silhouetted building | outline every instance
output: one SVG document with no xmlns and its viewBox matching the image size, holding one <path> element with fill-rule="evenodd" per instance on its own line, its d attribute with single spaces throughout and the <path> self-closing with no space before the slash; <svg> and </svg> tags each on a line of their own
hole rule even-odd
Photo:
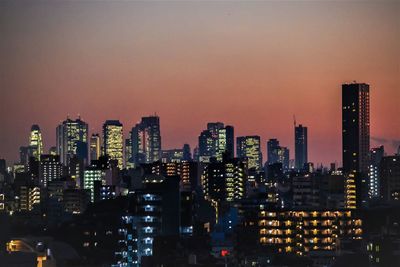
<svg viewBox="0 0 400 267">
<path fill-rule="evenodd" d="M 189 144 L 184 144 L 183 149 L 183 160 L 186 161 L 191 161 L 192 159 L 191 149 Z"/>
<path fill-rule="evenodd" d="M 103 200 L 107 200 L 115 198 L 116 194 L 116 186 L 112 185 L 103 185 L 101 180 L 97 180 L 95 181 L 94 182 L 94 187 L 93 191 L 94 197 L 94 202 L 102 201 Z"/>
<path fill-rule="evenodd" d="M 63 208 L 65 212 L 74 214 L 78 214 L 83 213 L 86 209 L 86 208 L 90 201 L 90 193 L 88 190 L 80 189 L 68 188 L 63 191 Z"/>
<path fill-rule="evenodd" d="M 370 152 L 370 160 L 368 176 L 369 176 L 369 197 L 372 198 L 378 198 L 380 195 L 380 164 L 381 160 L 384 155 L 384 148 L 385 147 L 381 146 L 378 148 L 372 148 Z"/>
<path fill-rule="evenodd" d="M 83 188 L 84 184 L 84 173 L 85 167 L 86 165 L 84 160 L 76 156 L 72 156 L 74 157 L 71 157 L 69 161 L 70 161 L 67 167 L 68 176 L 69 176 L 78 188 Z"/>
<path fill-rule="evenodd" d="M 267 160 L 268 164 L 273 164 L 279 162 L 278 156 L 276 152 L 276 150 L 280 147 L 279 145 L 279 141 L 276 139 L 269 139 L 267 142 Z"/>
<path fill-rule="evenodd" d="M 381 186 L 380 184 L 381 192 L 381 198 L 385 201 L 389 202 L 396 201 L 400 201 L 400 156 L 387 156 L 382 158 L 380 164 L 380 176 Z"/>
<path fill-rule="evenodd" d="M 139 263 L 143 256 L 149 256 L 153 255 L 153 245 L 155 237 L 160 236 L 178 236 L 180 232 L 181 214 L 180 215 L 181 205 L 181 199 L 179 189 L 179 176 L 164 177 L 155 175 L 143 178 L 143 188 L 136 190 L 132 196 L 131 202 L 134 207 L 133 216 L 139 219 L 131 223 L 132 227 L 137 230 L 137 237 L 138 242 L 137 255 Z"/>
<path fill-rule="evenodd" d="M 23 166 L 27 167 L 29 163 L 29 159 L 32 157 L 34 157 L 33 148 L 30 146 L 21 146 L 20 149 L 20 154 L 19 152 L 20 158 L 20 164 L 25 165 Z M 38 158 L 37 160 L 39 160 Z"/>
<path fill-rule="evenodd" d="M 212 162 L 205 167 L 202 177 L 202 185 L 206 199 L 218 202 L 225 201 L 229 202 L 240 199 L 245 198 L 245 188 L 247 177 L 247 168 L 246 163 L 237 158 L 232 159 L 225 159 L 221 162 Z"/>
<path fill-rule="evenodd" d="M 355 208 L 355 206 L 361 206 L 368 198 L 368 184 L 367 180 L 369 160 L 370 140 L 370 108 L 369 85 L 362 83 L 342 84 L 342 134 L 343 156 L 343 172 L 349 175 L 348 184 L 352 188 L 348 193 L 348 197 L 352 199 L 350 202 L 356 205 L 349 203 L 348 207 Z"/>
<path fill-rule="evenodd" d="M 304 168 L 305 163 L 309 162 L 308 161 L 308 138 L 307 127 L 304 127 L 300 124 L 299 126 L 295 126 L 295 168 L 299 170 Z"/>
</svg>

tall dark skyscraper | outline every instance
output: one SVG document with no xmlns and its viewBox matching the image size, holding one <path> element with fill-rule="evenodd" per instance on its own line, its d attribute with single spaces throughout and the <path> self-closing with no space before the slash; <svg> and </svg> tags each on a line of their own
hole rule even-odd
<svg viewBox="0 0 400 267">
<path fill-rule="evenodd" d="M 349 208 L 354 208 L 362 205 L 368 198 L 368 169 L 369 161 L 370 139 L 370 110 L 369 85 L 362 83 L 342 84 L 342 120 L 343 172 L 347 175 L 346 186 L 346 206 Z"/>
<path fill-rule="evenodd" d="M 267 158 L 268 164 L 272 164 L 278 162 L 278 157 L 276 153 L 275 152 L 276 150 L 279 146 L 279 141 L 276 139 L 269 139 L 267 142 Z"/>
<path fill-rule="evenodd" d="M 354 172 L 367 173 L 369 158 L 368 156 L 370 148 L 370 111 L 369 84 L 360 83 L 354 83 L 350 84 L 342 84 L 342 122 L 343 168 L 344 172 Z"/>
<path fill-rule="evenodd" d="M 189 144 L 184 144 L 183 147 L 183 160 L 186 161 L 190 161 L 192 160 L 191 149 Z"/>
<path fill-rule="evenodd" d="M 308 161 L 308 144 L 307 127 L 303 127 L 301 124 L 298 126 L 295 125 L 295 168 L 298 169 L 303 169 L 306 162 L 307 163 Z"/>
<path fill-rule="evenodd" d="M 133 159 L 135 163 L 151 163 L 160 160 L 161 156 L 161 140 L 160 125 L 160 121 L 158 116 L 151 116 L 147 117 L 143 117 L 140 123 L 136 124 L 136 126 L 132 128 L 131 134 L 132 144 L 132 153 Z"/>
</svg>

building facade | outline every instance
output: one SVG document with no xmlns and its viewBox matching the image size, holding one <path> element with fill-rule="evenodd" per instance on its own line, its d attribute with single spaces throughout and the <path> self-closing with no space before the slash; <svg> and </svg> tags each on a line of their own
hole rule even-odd
<svg viewBox="0 0 400 267">
<path fill-rule="evenodd" d="M 40 155 L 43 154 L 43 144 L 41 131 L 39 126 L 37 125 L 32 125 L 29 140 L 29 146 L 32 151 L 32 156 L 36 158 L 38 160 L 40 159 Z"/>
<path fill-rule="evenodd" d="M 295 168 L 299 170 L 304 168 L 306 163 L 308 163 L 308 131 L 307 127 L 304 127 L 300 124 L 299 126 L 295 126 Z"/>
<path fill-rule="evenodd" d="M 262 165 L 262 156 L 261 149 L 260 136 L 244 136 L 240 137 L 237 137 L 237 157 L 241 159 L 247 159 L 248 161 L 248 169 L 260 170 Z"/>
<path fill-rule="evenodd" d="M 86 146 L 87 151 L 88 133 L 88 124 L 79 118 L 75 120 L 68 118 L 58 126 L 56 130 L 56 142 L 57 152 L 60 157 L 60 161 L 64 166 L 68 165 L 71 157 L 78 154 L 78 152 L 82 152 L 81 153 L 80 157 L 84 157 L 88 155 L 84 151 Z"/>
<path fill-rule="evenodd" d="M 124 143 L 123 134 L 123 125 L 117 120 L 107 120 L 103 125 L 103 145 L 104 155 L 106 155 L 112 160 L 117 160 L 119 169 L 123 169 L 124 164 L 124 160 L 123 141 Z"/>
<path fill-rule="evenodd" d="M 133 159 L 136 164 L 145 163 L 151 163 L 160 160 L 161 156 L 161 139 L 160 124 L 160 120 L 158 116 L 151 116 L 147 117 L 143 117 L 140 123 L 136 124 L 136 126 L 132 128 L 131 134 L 132 146 Z"/>
<path fill-rule="evenodd" d="M 342 84 L 342 150 L 343 170 L 349 177 L 349 186 L 354 187 L 354 196 L 349 196 L 349 198 L 354 198 L 356 205 L 352 207 L 364 205 L 368 197 L 368 170 L 369 162 L 370 140 L 370 108 L 369 85 L 364 83 L 354 83 L 350 84 Z"/>
</svg>

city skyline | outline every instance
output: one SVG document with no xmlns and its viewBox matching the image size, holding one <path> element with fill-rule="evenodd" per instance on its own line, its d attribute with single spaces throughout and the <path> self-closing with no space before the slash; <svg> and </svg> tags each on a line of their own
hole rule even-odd
<svg viewBox="0 0 400 267">
<path fill-rule="evenodd" d="M 397 150 L 392 141 L 399 143 L 400 122 L 391 118 L 400 111 L 397 101 L 400 97 L 398 73 L 399 46 L 397 10 L 400 3 L 390 2 L 360 4 L 356 3 L 235 3 L 102 3 L 83 4 L 63 3 L 52 4 L 47 2 L 30 6 L 4 1 L 0 10 L 4 21 L 0 28 L 6 35 L 0 47 L 3 60 L 0 64 L 2 90 L 1 115 L 0 156 L 12 161 L 17 161 L 19 146 L 26 145 L 31 124 L 38 124 L 41 128 L 46 152 L 55 142 L 55 128 L 69 113 L 74 119 L 79 113 L 88 124 L 90 133 L 101 133 L 101 127 L 106 119 L 119 119 L 124 125 L 124 137 L 128 136 L 129 129 L 143 116 L 156 113 L 160 116 L 164 149 L 177 148 L 188 142 L 194 149 L 199 134 L 208 121 L 219 121 L 235 126 L 235 136 L 260 135 L 263 157 L 268 139 L 276 138 L 294 154 L 292 116 L 296 115 L 298 122 L 309 127 L 309 160 L 316 163 L 341 162 L 341 84 L 355 81 L 371 84 L 371 147 L 385 145 L 385 150 L 391 154 Z M 276 23 L 278 14 L 289 14 L 279 18 L 280 24 Z M 29 27 L 21 22 L 30 19 Z M 36 104 L 27 106 L 27 99 Z"/>
<path fill-rule="evenodd" d="M 181 266 L 294 267 L 400 267 L 400 0 L 325 1 L 227 0 L 162 1 L 156 0 L 102 1 L 2 0 L 0 4 L 0 216 L 0 265 L 32 267 L 177 267 Z"/>
</svg>

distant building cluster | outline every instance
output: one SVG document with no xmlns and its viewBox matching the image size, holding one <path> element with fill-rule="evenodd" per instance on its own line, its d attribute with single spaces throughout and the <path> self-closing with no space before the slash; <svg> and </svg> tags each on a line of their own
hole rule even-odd
<svg viewBox="0 0 400 267">
<path fill-rule="evenodd" d="M 20 146 L 20 161 L 10 165 L 0 159 L 0 212 L 10 225 L 22 225 L 38 236 L 50 236 L 69 244 L 81 257 L 61 260 L 47 251 L 32 247 L 32 239 L 11 240 L 7 246 L 8 253 L 27 251 L 36 254 L 42 265 L 54 261 L 60 266 L 273 266 L 348 266 L 341 263 L 358 259 L 362 266 L 400 266 L 384 264 L 388 262 L 400 262 L 400 246 L 399 223 L 395 214 L 400 203 L 400 154 L 386 155 L 384 147 L 370 148 L 370 105 L 369 84 L 352 83 L 342 85 L 342 168 L 333 163 L 328 167 L 313 165 L 308 156 L 308 126 L 294 123 L 294 158 L 290 158 L 290 150 L 276 138 L 264 140 L 259 135 L 235 136 L 234 127 L 220 122 L 209 122 L 204 130 L 199 133 L 197 146 L 192 150 L 188 143 L 176 149 L 163 149 L 159 116 L 144 117 L 124 136 L 124 126 L 119 120 L 105 120 L 101 133 L 90 133 L 88 123 L 79 118 L 75 119 L 67 118 L 56 127 L 56 146 L 44 152 L 44 142 L 39 125 L 32 125 L 27 145 Z M 49 247 L 53 242 L 39 241 L 33 241 Z M 264 162 L 261 145 L 264 141 L 266 146 Z M 381 212 L 384 216 L 373 216 Z"/>
</svg>

